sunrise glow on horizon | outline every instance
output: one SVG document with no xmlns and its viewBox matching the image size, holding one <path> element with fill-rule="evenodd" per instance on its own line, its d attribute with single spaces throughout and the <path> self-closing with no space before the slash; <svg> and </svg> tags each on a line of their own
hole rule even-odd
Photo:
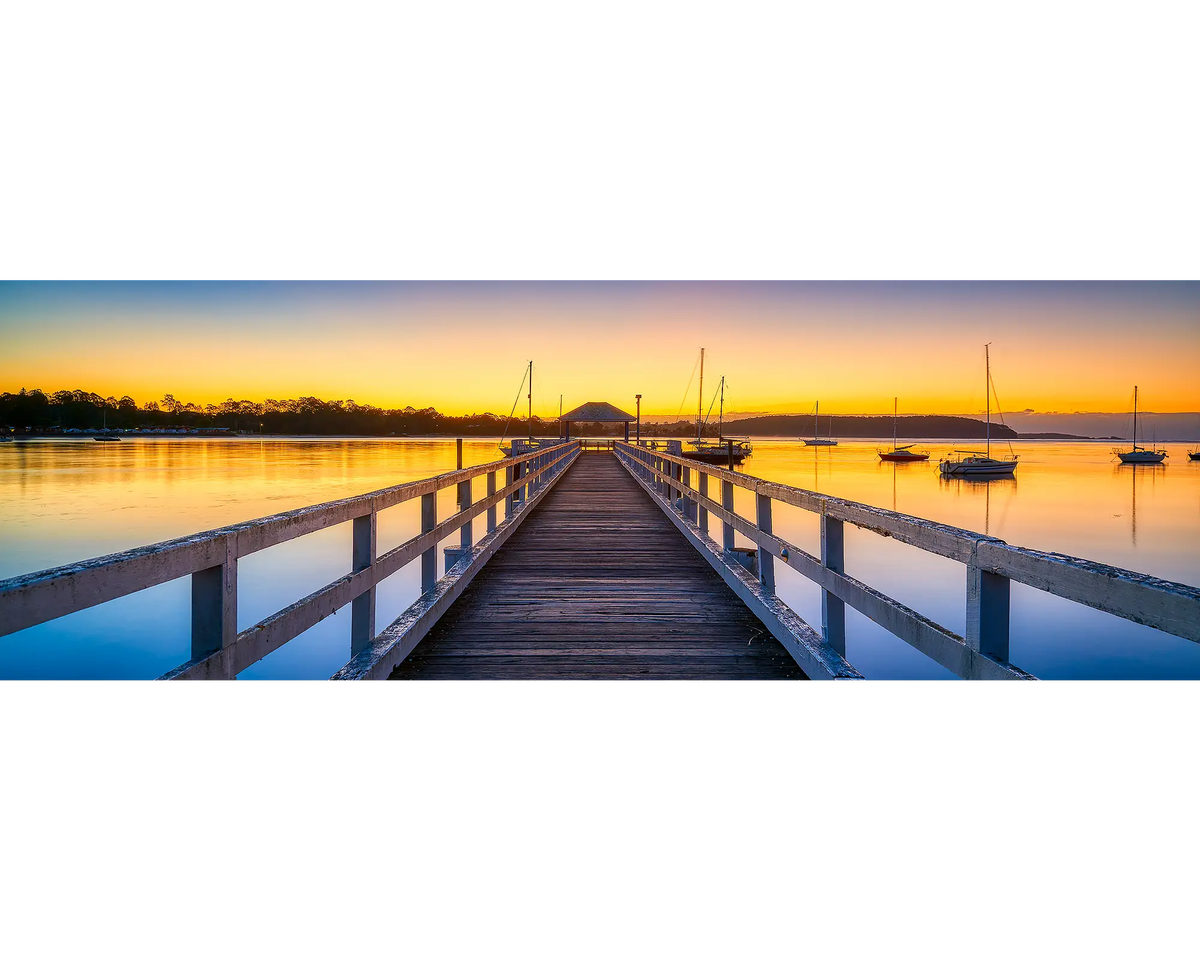
<svg viewBox="0 0 1200 960">
<path fill-rule="evenodd" d="M 983 343 L 991 341 L 993 378 L 1005 411 L 1123 411 L 1136 382 L 1147 410 L 1184 413 L 1200 409 L 1194 372 L 1200 360 L 1200 283 L 393 283 L 0 283 L 0 391 L 80 389 L 147 403 L 169 393 L 186 402 L 314 396 L 388 407 L 434 407 L 446 414 L 509 413 L 528 360 L 534 360 L 534 413 L 547 417 L 591 399 L 633 408 L 633 394 L 642 393 L 646 416 L 695 416 L 697 382 L 692 378 L 699 349 L 705 346 L 705 406 L 725 375 L 727 413 L 804 413 L 819 398 L 822 414 L 887 414 L 896 395 L 904 413 L 975 413 L 983 410 Z"/>
</svg>

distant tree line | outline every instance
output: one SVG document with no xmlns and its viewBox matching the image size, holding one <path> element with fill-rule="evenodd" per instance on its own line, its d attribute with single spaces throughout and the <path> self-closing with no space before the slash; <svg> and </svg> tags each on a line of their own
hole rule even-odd
<svg viewBox="0 0 1200 960">
<path fill-rule="evenodd" d="M 404 435 L 498 436 L 506 432 L 510 436 L 559 436 L 560 430 L 557 420 L 509 418 L 490 413 L 451 417 L 431 408 L 385 409 L 349 400 L 325 401 L 314 397 L 260 402 L 230 398 L 220 403 L 200 405 L 181 401 L 170 394 L 140 406 L 130 397 L 105 397 L 81 390 L 52 392 L 22 389 L 17 393 L 0 393 L 0 425 L 23 432 L 44 433 L 69 429 L 216 428 L 251 433 L 379 436 Z M 899 419 L 898 432 L 901 437 L 978 439 L 985 436 L 985 422 L 967 417 L 937 416 L 908 416 Z M 725 435 L 813 437 L 813 415 L 778 415 L 725 421 Z M 892 434 L 892 417 L 834 416 L 832 436 L 846 438 L 880 438 Z M 686 437 L 696 435 L 695 421 L 641 424 L 642 437 Z M 624 436 L 623 423 L 573 423 L 571 429 L 575 436 Z M 1019 435 L 1008 426 L 992 423 L 992 438 L 1014 438 Z M 707 422 L 702 433 L 709 438 L 717 436 L 717 423 Z M 820 436 L 830 435 L 830 419 L 823 417 L 820 423 Z"/>
<path fill-rule="evenodd" d="M 198 404 L 180 401 L 170 394 L 140 406 L 130 397 L 104 397 L 83 390 L 47 392 L 23 389 L 16 393 L 0 393 L 0 423 L 13 429 L 38 433 L 72 429 L 100 429 L 177 428 L 194 429 L 219 428 L 252 433 L 309 434 L 347 434 L 371 436 L 440 434 L 464 436 L 500 436 L 507 423 L 509 436 L 524 436 L 528 429 L 526 419 L 514 420 L 488 413 L 457 417 L 443 415 L 433 408 L 385 409 L 349 400 L 326 401 L 314 397 L 260 402 L 230 398 L 218 404 Z M 558 422 L 533 418 L 533 433 L 542 436 L 558 434 Z"/>
</svg>

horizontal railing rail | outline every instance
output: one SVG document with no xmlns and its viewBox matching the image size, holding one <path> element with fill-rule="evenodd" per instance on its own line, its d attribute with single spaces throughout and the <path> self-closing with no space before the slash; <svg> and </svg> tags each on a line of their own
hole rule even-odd
<svg viewBox="0 0 1200 960">
<path fill-rule="evenodd" d="M 1032 679 L 1031 675 L 1009 663 L 1010 583 L 1014 582 L 1200 643 L 1200 589 L 1077 557 L 1014 546 L 984 534 L 766 480 L 650 448 L 644 444 L 617 443 L 616 455 L 727 579 L 732 568 L 747 566 L 733 544 L 736 531 L 756 545 L 757 581 L 767 596 L 775 596 L 774 560 L 778 559 L 822 588 L 822 628 L 819 636 L 824 655 L 845 657 L 845 607 L 846 603 L 956 674 L 967 679 Z M 967 576 L 966 637 L 961 636 L 848 575 L 844 565 L 844 527 L 846 523 L 965 564 Z M 774 533 L 771 509 L 773 501 L 797 507 L 820 517 L 821 555 L 816 557 Z M 734 487 L 751 491 L 755 497 L 755 519 L 740 516 L 734 509 Z M 710 515 L 722 524 L 721 545 L 708 537 Z M 709 496 L 709 479 L 720 483 L 721 502 Z"/>
<path fill-rule="evenodd" d="M 506 501 L 506 525 L 524 518 L 524 507 L 557 478 L 578 453 L 578 443 L 565 440 L 544 445 L 533 452 L 390 487 L 362 495 L 324 503 L 0 581 L 0 637 L 185 576 L 191 576 L 191 659 L 163 678 L 230 678 L 347 604 L 352 604 L 351 659 L 375 638 L 375 586 L 420 556 L 422 562 L 422 595 L 436 586 L 436 547 L 440 541 L 460 530 L 460 551 L 470 551 L 473 539 L 472 521 L 485 512 L 488 533 L 497 530 L 497 505 Z M 237 632 L 237 559 L 344 522 L 354 522 L 351 572 L 243 631 Z M 377 518 L 380 511 L 421 497 L 421 533 L 376 557 Z M 438 523 L 436 493 L 457 486 L 460 510 Z M 486 498 L 472 503 L 471 480 L 487 476 Z M 504 471 L 504 485 L 497 490 L 497 474 Z"/>
</svg>

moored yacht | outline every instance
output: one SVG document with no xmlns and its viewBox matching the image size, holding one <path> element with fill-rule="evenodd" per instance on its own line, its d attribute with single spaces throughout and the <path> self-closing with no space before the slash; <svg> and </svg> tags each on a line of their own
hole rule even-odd
<svg viewBox="0 0 1200 960">
<path fill-rule="evenodd" d="M 1138 388 L 1135 384 L 1134 392 L 1133 415 L 1133 440 L 1131 449 L 1123 450 L 1114 448 L 1114 452 L 1123 464 L 1161 464 L 1167 456 L 1166 451 L 1160 449 L 1140 447 L 1137 442 L 1137 418 Z"/>
<path fill-rule="evenodd" d="M 893 446 L 891 450 L 877 450 L 880 459 L 889 462 L 915 462 L 928 460 L 929 452 L 913 449 L 915 444 L 897 446 L 897 424 L 898 398 L 894 398 L 893 434 Z"/>
<path fill-rule="evenodd" d="M 940 461 L 940 469 L 943 476 L 954 477 L 975 477 L 981 479 L 989 479 L 1014 476 L 1018 459 L 1015 455 L 1005 459 L 992 458 L 990 451 L 990 403 L 992 387 L 990 373 L 990 364 L 989 343 L 985 347 L 985 389 L 987 400 L 986 451 L 955 450 L 950 458 Z"/>
<path fill-rule="evenodd" d="M 697 439 L 688 442 L 689 449 L 682 451 L 682 457 L 701 462 L 722 465 L 739 465 L 752 453 L 752 445 L 747 441 L 739 441 L 723 437 L 723 405 L 725 378 L 721 377 L 718 434 L 716 439 L 707 439 L 703 437 L 703 409 L 702 405 L 704 348 L 701 348 L 700 363 L 700 380 L 697 423 Z"/>
<path fill-rule="evenodd" d="M 804 439 L 805 444 L 811 446 L 838 446 L 838 441 L 832 439 L 832 416 L 830 417 L 829 434 L 826 438 L 819 437 L 819 399 L 816 403 L 814 415 L 814 436 L 810 439 Z"/>
</svg>

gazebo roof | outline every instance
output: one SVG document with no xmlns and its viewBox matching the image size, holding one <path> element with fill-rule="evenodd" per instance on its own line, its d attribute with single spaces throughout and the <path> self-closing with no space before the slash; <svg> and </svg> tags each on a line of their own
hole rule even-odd
<svg viewBox="0 0 1200 960">
<path fill-rule="evenodd" d="M 562 415 L 557 419 L 566 422 L 635 422 L 635 417 L 606 402 L 598 402 L 592 401 L 583 404 Z"/>
</svg>

